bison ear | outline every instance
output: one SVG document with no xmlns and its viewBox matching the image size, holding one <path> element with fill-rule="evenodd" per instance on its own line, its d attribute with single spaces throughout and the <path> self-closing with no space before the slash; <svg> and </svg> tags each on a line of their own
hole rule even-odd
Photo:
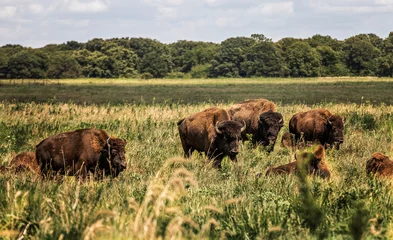
<svg viewBox="0 0 393 240">
<path fill-rule="evenodd" d="M 314 151 L 314 154 L 317 159 L 323 159 L 325 156 L 325 150 L 323 146 L 321 145 L 319 145 L 319 147 L 318 145 Z"/>
</svg>

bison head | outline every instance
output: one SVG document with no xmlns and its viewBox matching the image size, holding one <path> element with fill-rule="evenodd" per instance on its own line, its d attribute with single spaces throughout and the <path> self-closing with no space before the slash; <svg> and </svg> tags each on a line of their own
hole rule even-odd
<svg viewBox="0 0 393 240">
<path fill-rule="evenodd" d="M 241 139 L 241 132 L 246 129 L 246 125 L 244 121 L 240 123 L 236 121 L 229 120 L 227 121 L 217 122 L 215 126 L 215 130 L 217 134 L 217 136 L 215 141 L 217 145 L 218 151 L 223 154 L 229 156 L 232 161 L 236 162 L 237 160 L 236 155 L 237 157 L 238 151 L 239 139 Z"/>
<path fill-rule="evenodd" d="M 340 144 L 342 144 L 344 140 L 344 136 L 343 132 L 345 119 L 339 116 L 333 115 L 329 117 L 327 121 L 327 127 L 330 131 L 329 132 L 329 143 L 333 143 L 338 151 Z"/>
<path fill-rule="evenodd" d="M 283 126 L 284 122 L 282 115 L 279 113 L 271 111 L 269 111 L 261 114 L 259 118 L 259 134 L 261 137 L 261 141 L 262 145 L 267 146 L 274 146 L 275 142 L 276 142 L 277 136 L 280 130 Z"/>
<path fill-rule="evenodd" d="M 109 162 L 112 175 L 116 177 L 119 173 L 126 169 L 127 165 L 127 164 L 125 156 L 125 147 L 127 143 L 125 139 L 113 138 L 108 138 L 106 142 L 106 144 L 104 150 L 106 157 Z"/>
</svg>

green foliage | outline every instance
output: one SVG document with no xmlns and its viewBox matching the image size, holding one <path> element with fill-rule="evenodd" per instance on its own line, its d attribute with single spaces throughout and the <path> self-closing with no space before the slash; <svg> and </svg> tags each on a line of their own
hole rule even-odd
<svg viewBox="0 0 393 240">
<path fill-rule="evenodd" d="M 193 66 L 190 72 L 190 76 L 193 78 L 208 78 L 209 74 L 211 70 L 211 64 L 202 64 L 204 65 L 199 65 Z"/>
<path fill-rule="evenodd" d="M 241 72 L 241 65 L 245 60 L 245 54 L 248 48 L 252 46 L 256 42 L 254 39 L 245 37 L 238 37 L 234 38 L 230 38 L 222 42 L 217 52 L 214 57 L 214 58 L 211 62 L 212 67 L 211 70 L 211 77 L 234 77 L 245 76 L 245 74 Z"/>
<path fill-rule="evenodd" d="M 316 50 L 312 48 L 308 43 L 304 42 L 297 42 L 292 44 L 290 48 L 286 54 L 286 61 L 288 65 L 290 76 L 295 77 L 313 77 L 320 76 L 321 61 L 320 56 Z"/>
<path fill-rule="evenodd" d="M 81 68 L 77 61 L 76 61 L 75 57 L 68 52 L 58 52 L 57 54 L 53 54 L 50 56 L 49 65 L 47 72 L 47 76 L 50 78 L 58 79 L 63 78 L 76 78 L 80 77 L 81 73 Z"/>
<path fill-rule="evenodd" d="M 263 40 L 255 44 L 246 50 L 245 61 L 241 63 L 241 71 L 245 76 L 249 76 L 260 77 L 260 76 L 267 77 L 276 77 L 285 75 L 284 66 L 284 61 L 281 55 L 275 45 L 270 41 Z"/>
<path fill-rule="evenodd" d="M 49 60 L 47 54 L 46 54 L 40 50 L 32 49 L 27 49 L 17 53 L 10 57 L 8 61 L 8 70 L 11 78 L 46 78 L 46 71 L 48 67 Z"/>
<path fill-rule="evenodd" d="M 365 76 L 374 75 L 376 70 L 376 60 L 381 54 L 380 50 L 374 46 L 370 40 L 361 35 L 351 37 L 345 40 L 343 47 L 344 55 L 344 60 L 349 70 L 355 75 Z"/>
<path fill-rule="evenodd" d="M 0 48 L 0 78 L 74 78 L 80 76 L 91 78 L 135 78 L 144 73 L 149 73 L 155 78 L 167 78 L 174 71 L 173 77 L 178 78 L 177 71 L 194 78 L 278 77 L 357 76 L 393 76 L 393 32 L 385 40 L 374 34 L 360 34 L 341 41 L 331 37 L 317 34 L 308 39 L 300 39 L 287 37 L 276 42 L 262 34 L 253 34 L 249 37 L 233 37 L 225 40 L 219 44 L 208 42 L 181 40 L 170 44 L 165 44 L 153 39 L 143 38 L 115 38 L 109 39 L 95 38 L 83 43 L 72 41 L 60 44 L 49 44 L 39 49 L 33 49 L 25 48 L 19 45 L 6 45 Z M 65 59 L 61 59 L 61 54 L 65 54 Z M 77 64 L 71 59 L 76 58 Z"/>
</svg>

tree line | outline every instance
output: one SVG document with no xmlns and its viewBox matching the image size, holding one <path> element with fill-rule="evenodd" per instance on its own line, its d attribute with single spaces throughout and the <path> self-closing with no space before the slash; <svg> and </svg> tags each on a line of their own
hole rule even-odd
<svg viewBox="0 0 393 240">
<path fill-rule="evenodd" d="M 249 37 L 237 37 L 229 38 L 220 43 L 181 40 L 174 43 L 165 44 L 153 39 L 143 38 L 119 38 L 105 39 L 95 38 L 85 43 L 71 41 L 61 44 L 50 44 L 40 48 L 31 48 L 9 44 L 0 47 L 0 78 L 31 78 L 35 79 L 44 78 L 77 78 L 81 77 L 94 78 L 207 78 L 230 77 L 292 77 L 359 76 L 393 76 L 393 31 L 387 38 L 383 39 L 374 34 L 361 34 L 342 40 L 338 40 L 329 36 L 317 35 L 304 39 L 287 37 L 275 42 L 261 34 L 253 34 Z"/>
</svg>

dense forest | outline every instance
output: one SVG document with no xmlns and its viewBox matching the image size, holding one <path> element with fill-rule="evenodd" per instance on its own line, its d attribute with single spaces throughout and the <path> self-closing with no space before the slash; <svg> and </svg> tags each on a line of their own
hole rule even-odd
<svg viewBox="0 0 393 240">
<path fill-rule="evenodd" d="M 77 78 L 81 77 L 94 78 L 194 78 L 241 77 L 296 77 L 341 76 L 384 76 L 393 77 L 393 31 L 387 38 L 383 39 L 374 34 L 361 34 L 342 40 L 338 40 L 329 36 L 315 35 L 307 39 L 285 38 L 275 42 L 261 34 L 254 34 L 249 37 L 237 37 L 229 38 L 220 43 L 201 42 L 181 40 L 174 43 L 166 44 L 147 38 L 115 38 L 106 40 L 98 38 L 82 43 L 73 40 L 62 44 L 50 44 L 40 48 L 31 48 L 10 44 L 0 47 L 0 78 Z"/>
</svg>

